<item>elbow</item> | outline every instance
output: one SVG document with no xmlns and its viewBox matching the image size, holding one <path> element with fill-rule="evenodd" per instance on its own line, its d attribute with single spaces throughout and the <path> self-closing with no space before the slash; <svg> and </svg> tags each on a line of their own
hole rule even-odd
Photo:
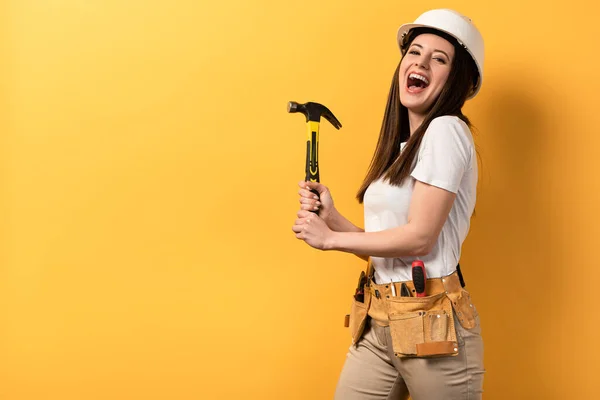
<svg viewBox="0 0 600 400">
<path fill-rule="evenodd" d="M 411 256 L 422 257 L 427 255 L 431 253 L 436 242 L 437 241 L 425 236 L 422 236 L 415 241 L 413 250 Z"/>
<path fill-rule="evenodd" d="M 433 235 L 428 231 L 423 229 L 418 229 L 418 227 L 410 223 L 401 227 L 402 233 L 402 238 L 399 243 L 393 245 L 396 250 L 393 256 L 396 257 L 403 257 L 407 256 L 412 257 L 422 257 L 431 253 L 437 242 L 437 236 Z"/>
<path fill-rule="evenodd" d="M 405 226 L 408 234 L 411 239 L 411 244 L 408 256 L 417 257 L 422 257 L 431 253 L 437 242 L 437 238 L 440 232 L 436 234 L 422 224 L 417 224 L 413 222 L 409 221 L 407 225 Z"/>
<path fill-rule="evenodd" d="M 428 244 L 424 244 L 417 247 L 415 247 L 411 255 L 409 256 L 413 256 L 422 257 L 427 255 L 432 252 L 432 248 L 433 247 Z"/>
</svg>

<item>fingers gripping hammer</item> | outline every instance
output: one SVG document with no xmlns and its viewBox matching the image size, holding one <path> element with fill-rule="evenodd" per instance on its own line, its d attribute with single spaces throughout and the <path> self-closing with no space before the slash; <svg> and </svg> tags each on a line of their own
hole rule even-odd
<svg viewBox="0 0 600 400">
<path fill-rule="evenodd" d="M 338 131 L 342 125 L 328 108 L 321 104 L 312 102 L 308 102 L 304 104 L 300 104 L 296 102 L 290 101 L 287 108 L 289 113 L 295 113 L 299 112 L 305 115 L 307 124 L 307 135 L 308 133 L 306 152 L 306 172 L 305 181 L 320 182 L 319 172 L 318 157 L 319 128 L 321 115 L 335 127 Z M 317 190 L 311 190 L 314 194 L 318 196 Z"/>
</svg>

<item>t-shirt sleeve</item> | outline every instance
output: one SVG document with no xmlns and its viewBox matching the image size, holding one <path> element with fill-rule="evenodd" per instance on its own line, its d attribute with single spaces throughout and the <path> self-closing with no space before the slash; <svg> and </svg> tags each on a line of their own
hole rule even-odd
<svg viewBox="0 0 600 400">
<path fill-rule="evenodd" d="M 463 175 L 470 167 L 473 149 L 472 137 L 467 127 L 457 117 L 441 117 L 433 120 L 424 135 L 418 154 L 416 164 L 411 174 L 413 178 L 428 184 L 456 193 L 460 185 Z"/>
</svg>

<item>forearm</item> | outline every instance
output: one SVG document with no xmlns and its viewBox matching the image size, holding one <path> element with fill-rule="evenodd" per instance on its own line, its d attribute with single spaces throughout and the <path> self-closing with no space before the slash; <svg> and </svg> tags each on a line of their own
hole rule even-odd
<svg viewBox="0 0 600 400">
<path fill-rule="evenodd" d="M 364 229 L 359 227 L 355 225 L 338 212 L 336 208 L 331 213 L 323 218 L 327 224 L 330 229 L 337 232 L 364 232 Z"/>
<path fill-rule="evenodd" d="M 326 246 L 326 250 L 334 250 L 357 254 L 388 258 L 412 256 L 422 256 L 428 254 L 431 246 L 425 235 L 421 234 L 412 227 L 410 223 L 399 227 L 377 232 L 332 232 L 329 240 Z"/>
<path fill-rule="evenodd" d="M 359 227 L 355 225 L 350 221 L 342 215 L 335 209 L 332 213 L 324 218 L 324 219 L 331 230 L 338 232 L 364 232 L 364 229 Z M 370 260 L 368 255 L 357 254 L 355 253 L 356 256 L 366 261 Z"/>
</svg>

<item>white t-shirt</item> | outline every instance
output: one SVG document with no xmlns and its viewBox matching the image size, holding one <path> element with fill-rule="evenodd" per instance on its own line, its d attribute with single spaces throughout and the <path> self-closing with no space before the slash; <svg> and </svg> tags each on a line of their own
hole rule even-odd
<svg viewBox="0 0 600 400">
<path fill-rule="evenodd" d="M 468 126 L 456 116 L 443 116 L 433 120 L 425 133 L 412 169 L 411 177 L 407 178 L 401 186 L 393 186 L 381 180 L 374 181 L 368 188 L 364 195 L 365 232 L 371 232 L 385 230 L 406 224 L 415 179 L 457 194 L 455 201 L 434 247 L 428 255 L 421 257 L 411 257 L 389 258 L 372 257 L 376 283 L 411 280 L 411 266 L 413 261 L 418 259 L 424 262 L 427 276 L 432 278 L 445 276 L 454 272 L 461 255 L 461 246 L 467 235 L 470 227 L 470 219 L 476 203 L 476 188 L 478 177 L 477 159 L 472 136 Z M 403 142 L 400 149 L 405 148 Z"/>
</svg>

